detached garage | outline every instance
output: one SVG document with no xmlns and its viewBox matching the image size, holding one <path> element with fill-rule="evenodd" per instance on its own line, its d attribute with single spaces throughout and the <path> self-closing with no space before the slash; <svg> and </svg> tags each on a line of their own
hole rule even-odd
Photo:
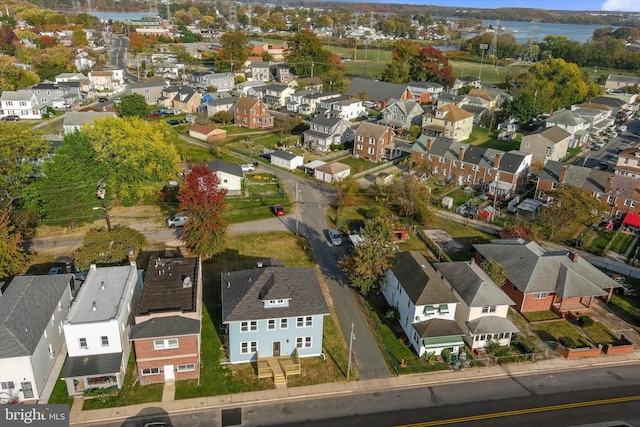
<svg viewBox="0 0 640 427">
<path fill-rule="evenodd" d="M 222 140 L 226 138 L 227 134 L 226 130 L 216 128 L 207 126 L 200 125 L 194 124 L 189 129 L 189 136 L 202 141 L 211 142 Z"/>
<path fill-rule="evenodd" d="M 350 175 L 350 166 L 337 162 L 322 165 L 315 168 L 315 178 L 326 182 L 333 183 L 341 180 L 345 178 Z"/>
</svg>

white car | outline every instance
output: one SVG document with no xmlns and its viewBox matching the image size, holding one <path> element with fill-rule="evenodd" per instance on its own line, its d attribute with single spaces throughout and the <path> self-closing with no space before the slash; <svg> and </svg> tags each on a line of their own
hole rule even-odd
<svg viewBox="0 0 640 427">
<path fill-rule="evenodd" d="M 176 214 L 176 215 L 167 219 L 166 222 L 168 227 L 181 227 L 185 225 L 189 218 L 188 217 L 181 214 Z"/>
<path fill-rule="evenodd" d="M 242 171 L 245 172 L 251 172 L 255 171 L 255 165 L 253 164 L 242 164 L 241 167 Z"/>
<path fill-rule="evenodd" d="M 333 229 L 329 229 L 328 232 L 328 236 L 330 241 L 332 245 L 337 246 L 341 245 L 342 243 L 342 239 L 340 234 L 337 230 Z"/>
</svg>

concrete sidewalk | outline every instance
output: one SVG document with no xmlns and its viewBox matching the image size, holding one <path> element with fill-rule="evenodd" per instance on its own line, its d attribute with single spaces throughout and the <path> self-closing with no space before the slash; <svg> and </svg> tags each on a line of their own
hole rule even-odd
<svg viewBox="0 0 640 427">
<path fill-rule="evenodd" d="M 628 354 L 597 357 L 571 360 L 562 358 L 550 359 L 536 362 L 502 365 L 489 367 L 469 368 L 457 371 L 444 371 L 406 375 L 380 379 L 336 383 L 248 392 L 226 395 L 134 405 L 123 407 L 86 411 L 71 411 L 70 416 L 70 425 L 90 424 L 99 422 L 118 421 L 136 416 L 146 409 L 144 416 L 154 415 L 148 412 L 151 406 L 162 413 L 174 414 L 207 410 L 260 405 L 272 402 L 312 399 L 320 399 L 339 395 L 367 393 L 392 389 L 438 385 L 448 383 L 470 382 L 501 378 L 515 377 L 580 369 L 586 369 L 620 365 L 636 364 L 640 363 L 640 350 Z"/>
</svg>

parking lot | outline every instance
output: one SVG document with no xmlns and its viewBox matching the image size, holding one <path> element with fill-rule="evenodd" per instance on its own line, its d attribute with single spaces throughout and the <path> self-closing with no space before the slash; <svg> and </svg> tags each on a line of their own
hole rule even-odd
<svg viewBox="0 0 640 427">
<path fill-rule="evenodd" d="M 617 162 L 618 154 L 622 151 L 633 146 L 640 141 L 637 134 L 640 133 L 640 120 L 630 120 L 626 125 L 626 131 L 618 132 L 617 136 L 606 136 L 600 141 L 604 142 L 599 149 L 591 149 L 594 147 L 590 144 L 583 157 L 577 161 L 577 164 L 590 168 L 597 168 L 612 171 Z"/>
</svg>

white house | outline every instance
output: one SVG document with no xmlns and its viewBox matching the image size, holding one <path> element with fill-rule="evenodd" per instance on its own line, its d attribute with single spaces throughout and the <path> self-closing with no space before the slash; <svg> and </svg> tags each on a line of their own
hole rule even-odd
<svg viewBox="0 0 640 427">
<path fill-rule="evenodd" d="M 337 117 L 348 120 L 354 119 L 361 117 L 366 116 L 366 109 L 363 105 L 362 101 L 358 99 L 347 99 L 330 103 L 330 109 L 325 113 L 332 117 Z"/>
<path fill-rule="evenodd" d="M 3 91 L 0 97 L 0 116 L 16 115 L 23 119 L 41 119 L 47 106 L 40 105 L 36 95 L 30 90 L 20 90 L 18 91 Z"/>
<path fill-rule="evenodd" d="M 68 354 L 61 378 L 65 379 L 69 395 L 80 394 L 89 388 L 107 388 L 113 386 L 122 387 L 130 351 L 129 331 L 133 321 L 133 316 L 142 286 L 142 270 L 138 271 L 135 261 L 126 266 L 106 267 L 96 268 L 95 264 L 90 267 L 86 280 L 80 289 L 63 325 Z"/>
<path fill-rule="evenodd" d="M 217 159 L 206 164 L 206 166 L 217 174 L 219 179 L 220 187 L 226 189 L 228 195 L 240 195 L 244 189 L 244 174 L 240 165 L 224 161 L 225 160 Z"/>
<path fill-rule="evenodd" d="M 509 306 L 516 305 L 472 259 L 470 262 L 455 262 L 437 263 L 433 266 L 441 272 L 446 282 L 450 284 L 454 293 L 460 300 L 455 315 L 456 324 L 465 332 L 465 340 L 471 349 L 484 348 L 492 341 L 504 346 L 510 345 L 512 334 L 519 332 L 518 328 L 507 318 Z"/>
<path fill-rule="evenodd" d="M 101 111 L 87 111 L 83 112 L 77 111 L 69 111 L 63 117 L 63 131 L 65 135 L 72 133 L 77 130 L 81 130 L 84 125 L 104 117 L 110 117 L 117 118 L 117 114 L 115 112 Z"/>
<path fill-rule="evenodd" d="M 0 298 L 0 396 L 21 401 L 39 400 L 48 377 L 54 365 L 55 358 L 64 342 L 62 323 L 67 315 L 71 301 L 71 287 L 73 275 L 43 275 L 19 276 L 13 279 L 5 292 Z"/>
<path fill-rule="evenodd" d="M 271 164 L 280 167 L 290 170 L 293 170 L 303 165 L 304 161 L 303 156 L 280 150 L 271 153 Z"/>
<path fill-rule="evenodd" d="M 422 254 L 416 251 L 396 253 L 396 258 L 385 274 L 382 288 L 382 292 L 390 306 L 394 307 L 398 310 L 399 322 L 416 353 L 421 357 L 426 353 L 432 353 L 439 356 L 444 349 L 448 349 L 456 355 L 464 344 L 463 337 L 464 333 L 455 321 L 455 313 L 459 302 L 450 287 L 427 261 Z"/>
</svg>

